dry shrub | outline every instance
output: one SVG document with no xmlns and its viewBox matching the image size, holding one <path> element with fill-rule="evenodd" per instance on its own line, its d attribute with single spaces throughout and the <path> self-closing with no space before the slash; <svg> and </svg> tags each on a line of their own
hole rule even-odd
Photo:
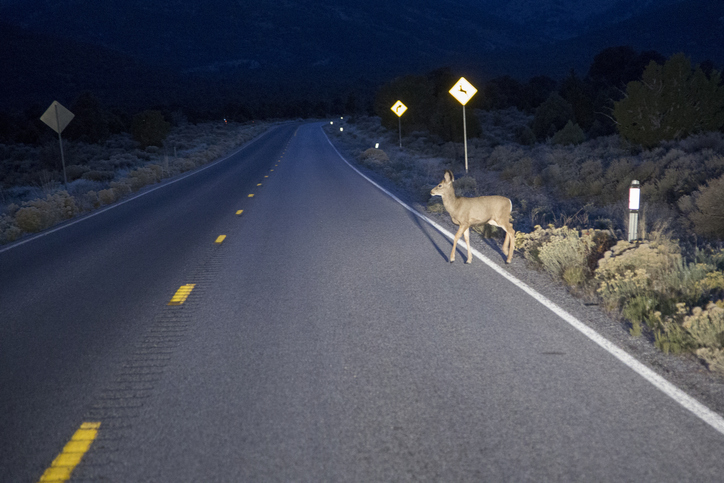
<svg viewBox="0 0 724 483">
<path fill-rule="evenodd" d="M 379 166 L 389 162 L 389 156 L 383 150 L 375 148 L 369 148 L 360 154 L 360 160 L 364 163 L 370 165 L 374 165 Z"/>
<path fill-rule="evenodd" d="M 705 308 L 699 307 L 693 307 L 690 311 L 686 303 L 678 303 L 676 313 L 670 316 L 662 316 L 661 312 L 655 312 L 653 318 L 656 323 L 655 339 L 657 347 L 666 352 L 671 352 L 675 353 L 687 350 L 694 353 L 713 371 L 724 372 L 724 301 L 719 300 L 715 303 L 709 302 Z"/>
<path fill-rule="evenodd" d="M 433 198 L 428 202 L 427 206 L 427 210 L 432 213 L 444 213 L 445 211 L 443 203 L 438 199 L 434 198 Z"/>
<path fill-rule="evenodd" d="M 118 181 L 110 182 L 110 188 L 113 189 L 116 195 L 116 198 L 119 198 L 131 193 L 133 191 L 131 186 L 129 183 L 127 177 Z"/>
<path fill-rule="evenodd" d="M 563 279 L 570 285 L 581 285 L 589 276 L 587 272 L 587 259 L 593 245 L 592 236 L 580 236 L 578 230 L 565 227 L 554 229 L 547 242 L 540 247 L 538 256 L 545 270 L 554 277 Z"/>
<path fill-rule="evenodd" d="M 32 233 L 40 231 L 64 220 L 69 219 L 76 215 L 79 211 L 74 197 L 70 196 L 67 191 L 60 191 L 53 194 L 49 194 L 43 199 L 38 199 L 23 203 L 23 206 L 19 209 L 15 215 L 15 224 L 23 231 Z"/>
<path fill-rule="evenodd" d="M 720 301 L 719 305 L 710 302 L 705 309 L 698 307 L 693 307 L 691 315 L 685 316 L 682 326 L 692 337 L 699 347 L 704 347 L 715 348 L 720 350 L 724 341 L 724 304 Z"/>
<path fill-rule="evenodd" d="M 537 225 L 532 233 L 523 233 L 519 231 L 516 234 L 516 248 L 522 252 L 525 258 L 546 271 L 554 277 L 562 279 L 567 286 L 574 287 L 584 287 L 592 278 L 594 269 L 598 261 L 613 243 L 613 237 L 608 231 L 598 230 L 587 230 L 579 231 L 565 226 L 557 228 L 552 225 L 545 229 Z"/>
<path fill-rule="evenodd" d="M 654 292 L 668 292 L 665 281 L 668 274 L 681 264 L 681 258 L 679 246 L 670 240 L 640 244 L 620 241 L 598 261 L 598 267 L 595 273 L 595 278 L 599 286 L 598 292 L 609 311 L 620 307 L 629 300 L 639 296 L 650 295 Z"/>
<path fill-rule="evenodd" d="M 105 205 L 111 204 L 115 202 L 117 198 L 116 190 L 109 188 L 110 189 L 105 189 L 98 192 L 97 196 L 100 204 Z"/>
<path fill-rule="evenodd" d="M 14 241 L 22 235 L 22 230 L 17 226 L 13 217 L 7 214 L 2 214 L 4 215 L 0 215 L 0 243 L 8 243 Z"/>
<path fill-rule="evenodd" d="M 189 159 L 184 159 L 186 160 L 181 160 L 174 163 L 180 171 L 181 172 L 186 172 L 192 170 L 196 168 L 196 166 L 195 162 Z"/>
<path fill-rule="evenodd" d="M 695 233 L 702 236 L 715 238 L 724 239 L 724 175 L 717 179 L 713 180 L 702 186 L 690 196 L 685 196 L 680 199 L 678 203 L 679 208 L 683 211 L 692 225 Z"/>
<path fill-rule="evenodd" d="M 147 185 L 155 183 L 162 179 L 162 170 L 161 166 L 155 164 L 151 164 L 144 167 L 128 172 L 127 183 L 131 188 L 133 192 L 137 191 Z"/>
</svg>

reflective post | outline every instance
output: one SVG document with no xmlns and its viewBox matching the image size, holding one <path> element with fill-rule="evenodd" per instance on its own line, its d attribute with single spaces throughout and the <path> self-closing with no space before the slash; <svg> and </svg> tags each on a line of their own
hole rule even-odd
<svg viewBox="0 0 724 483">
<path fill-rule="evenodd" d="M 630 209 L 629 217 L 628 240 L 630 242 L 638 238 L 638 225 L 640 202 L 640 184 L 638 180 L 632 180 L 629 192 L 629 211 Z"/>
</svg>

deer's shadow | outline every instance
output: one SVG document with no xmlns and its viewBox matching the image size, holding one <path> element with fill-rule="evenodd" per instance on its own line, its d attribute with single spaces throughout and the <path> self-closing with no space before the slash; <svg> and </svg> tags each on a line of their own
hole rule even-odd
<svg viewBox="0 0 724 483">
<path fill-rule="evenodd" d="M 429 230 L 432 230 L 442 235 L 439 231 L 432 226 L 422 222 L 419 216 L 413 213 L 408 213 L 413 221 L 430 242 L 439 254 L 445 261 L 449 261 L 449 252 L 442 249 L 439 242 L 432 237 Z M 506 255 L 503 253 L 502 246 L 496 238 L 481 237 L 484 242 L 504 259 L 506 259 Z M 463 260 L 467 260 L 467 251 L 463 237 L 461 237 L 456 248 L 456 257 L 461 256 Z M 449 249 L 452 248 L 453 241 L 449 239 L 445 236 Z M 456 226 L 454 231 L 458 231 Z M 472 239 L 471 246 L 472 248 Z"/>
</svg>

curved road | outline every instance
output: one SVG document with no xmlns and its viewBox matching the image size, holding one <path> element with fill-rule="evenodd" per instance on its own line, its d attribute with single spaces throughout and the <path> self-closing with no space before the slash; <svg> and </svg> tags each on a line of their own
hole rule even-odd
<svg viewBox="0 0 724 483">
<path fill-rule="evenodd" d="M 724 436 L 483 263 L 446 263 L 450 241 L 355 173 L 332 148 L 318 124 L 288 124 L 273 129 L 233 155 L 201 171 L 77 223 L 0 252 L 0 481 L 37 481 L 83 422 L 100 422 L 97 437 L 72 475 L 71 481 L 403 481 L 720 481 L 724 470 Z M 178 288 L 189 283 L 195 285 L 182 305 L 167 305 Z"/>
</svg>

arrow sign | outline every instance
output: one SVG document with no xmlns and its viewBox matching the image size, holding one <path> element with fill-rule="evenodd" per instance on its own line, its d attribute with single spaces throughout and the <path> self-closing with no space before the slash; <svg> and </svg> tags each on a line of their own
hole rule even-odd
<svg viewBox="0 0 724 483">
<path fill-rule="evenodd" d="M 59 134 L 63 131 L 74 117 L 75 115 L 55 100 L 40 118 L 43 122 Z"/>
<path fill-rule="evenodd" d="M 449 93 L 454 97 L 455 97 L 464 107 L 470 99 L 477 93 L 477 89 L 473 86 L 462 76 L 455 85 L 450 89 Z"/>
<path fill-rule="evenodd" d="M 407 108 L 402 102 L 398 100 L 391 108 L 392 111 L 399 117 L 401 117 L 407 109 Z"/>
</svg>

